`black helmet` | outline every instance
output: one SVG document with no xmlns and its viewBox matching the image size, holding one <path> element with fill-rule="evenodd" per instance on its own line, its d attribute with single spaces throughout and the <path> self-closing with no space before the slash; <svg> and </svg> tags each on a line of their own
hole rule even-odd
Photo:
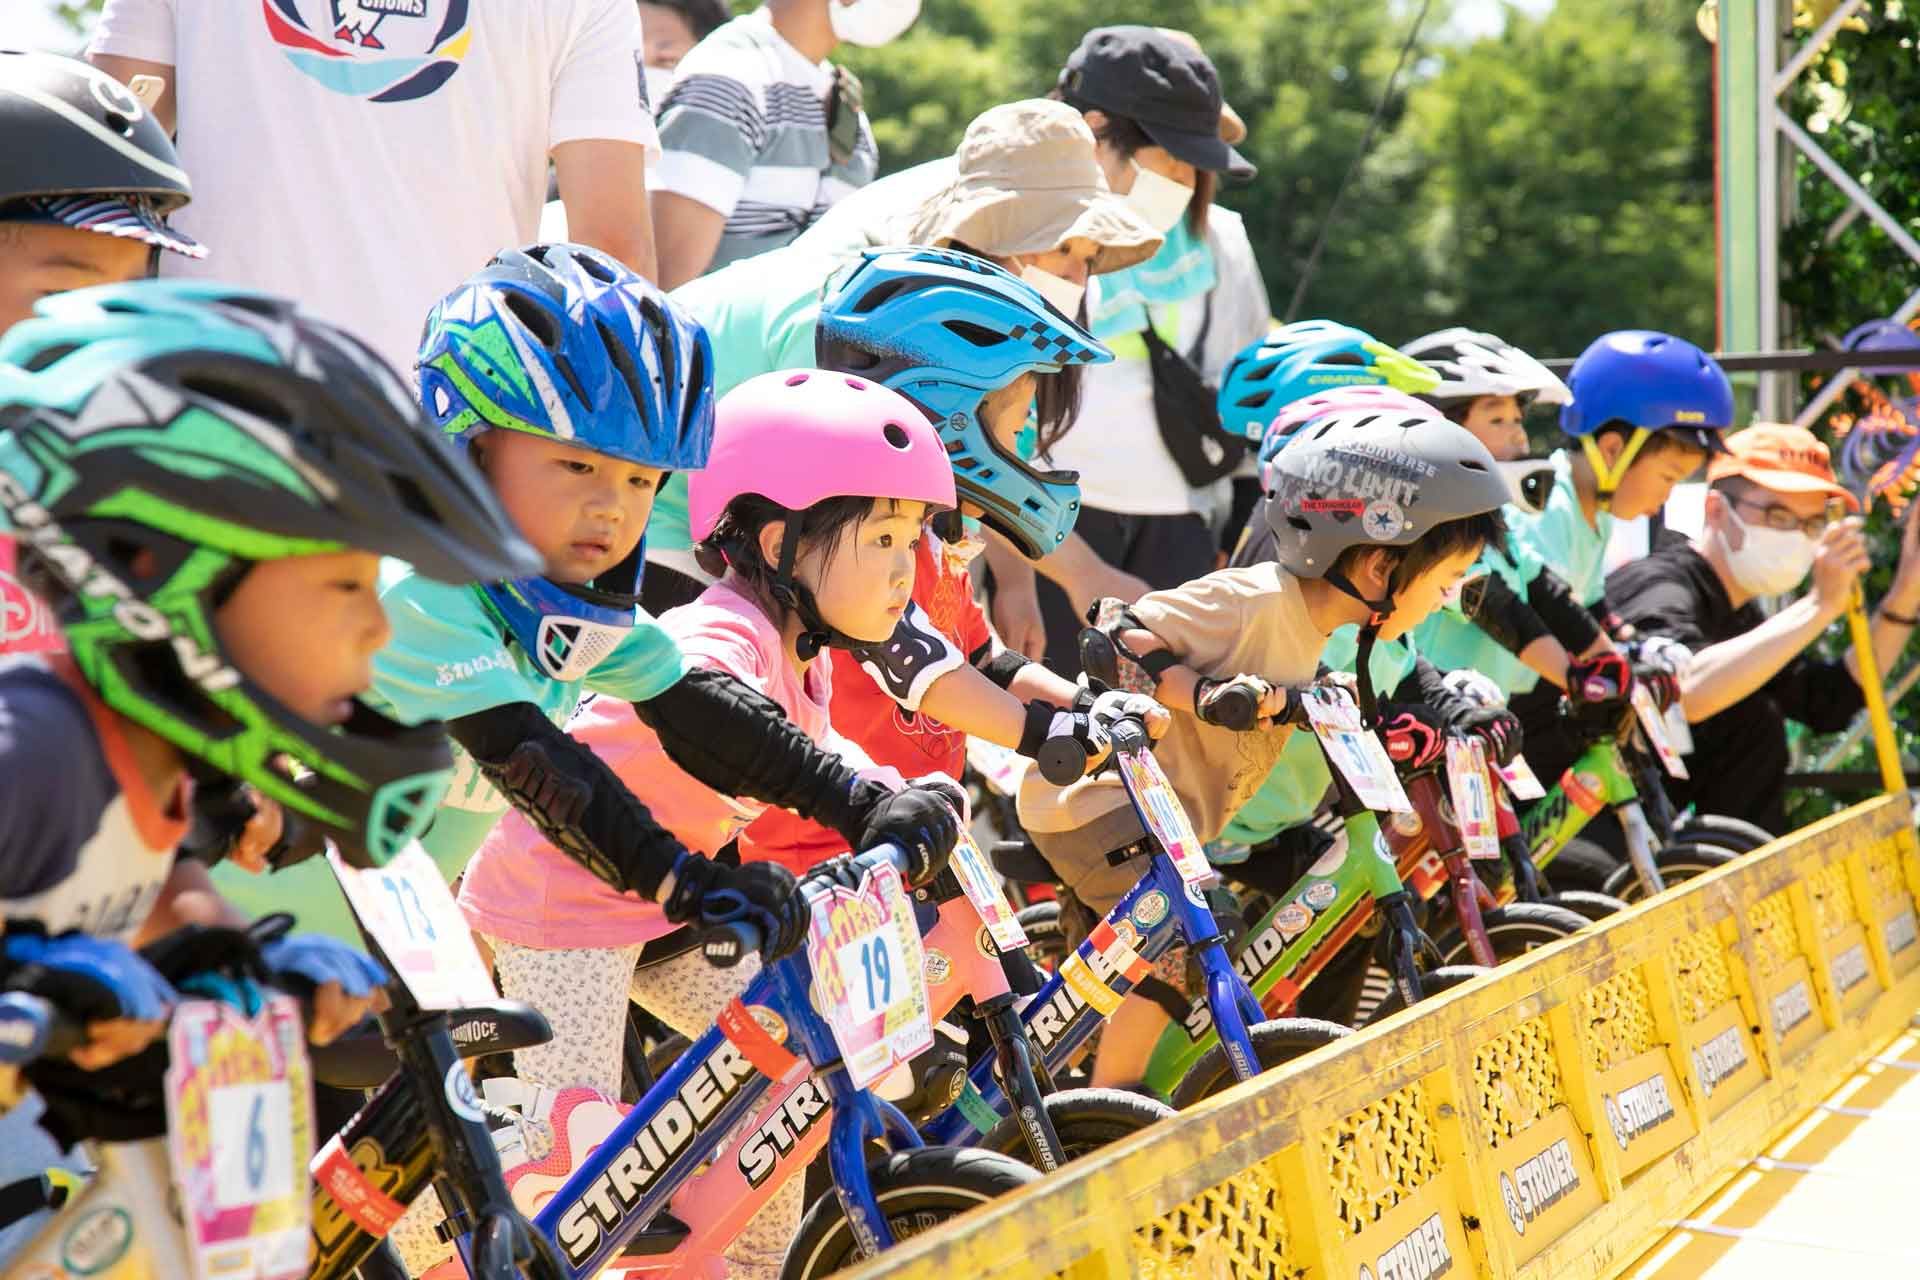
<svg viewBox="0 0 1920 1280">
<path fill-rule="evenodd" d="M 205 257 L 206 249 L 162 220 L 191 199 L 191 185 L 168 135 L 132 91 L 112 77 L 82 61 L 46 53 L 0 50 L 0 151 L 0 221 L 42 221 L 129 238 L 194 257 Z"/>
</svg>

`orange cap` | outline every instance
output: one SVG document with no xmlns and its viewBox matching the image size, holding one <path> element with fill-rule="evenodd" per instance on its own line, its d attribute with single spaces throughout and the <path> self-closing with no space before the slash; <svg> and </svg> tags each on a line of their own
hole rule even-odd
<svg viewBox="0 0 1920 1280">
<path fill-rule="evenodd" d="M 1736 475 L 1777 493 L 1822 493 L 1843 500 L 1850 511 L 1858 512 L 1860 504 L 1853 494 L 1839 484 L 1832 469 L 1829 448 L 1805 428 L 1788 424 L 1757 422 L 1747 428 L 1724 437 L 1726 452 L 1710 458 L 1707 474 L 1709 482 Z"/>
</svg>

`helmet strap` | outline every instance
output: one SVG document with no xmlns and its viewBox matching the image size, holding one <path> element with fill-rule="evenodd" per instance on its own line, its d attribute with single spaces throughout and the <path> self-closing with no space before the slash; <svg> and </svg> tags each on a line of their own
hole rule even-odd
<svg viewBox="0 0 1920 1280">
<path fill-rule="evenodd" d="M 1613 495 L 1651 435 L 1649 429 L 1637 426 L 1628 437 L 1618 459 L 1610 465 L 1599 448 L 1595 436 L 1582 436 L 1581 441 L 1585 455 L 1595 475 L 1598 507 L 1600 511 L 1609 511 Z"/>
<path fill-rule="evenodd" d="M 801 662 L 809 662 L 825 648 L 853 649 L 865 643 L 843 633 L 829 625 L 820 612 L 812 592 L 793 575 L 800 538 L 793 525 L 799 513 L 792 513 L 783 531 L 780 559 L 770 589 L 777 603 L 793 612 L 803 628 L 795 643 L 795 651 Z"/>
<path fill-rule="evenodd" d="M 1374 646 L 1378 638 L 1379 618 L 1373 619 L 1360 628 L 1356 647 L 1355 670 L 1359 706 L 1363 725 L 1372 728 L 1378 724 L 1377 698 L 1371 674 L 1370 661 Z"/>
<path fill-rule="evenodd" d="M 1341 571 L 1336 568 L 1331 568 L 1322 575 L 1322 579 L 1360 603 L 1364 604 L 1370 611 L 1368 620 L 1363 624 L 1363 628 L 1376 628 L 1390 616 L 1396 605 L 1391 587 L 1379 598 L 1369 598 Z"/>
</svg>

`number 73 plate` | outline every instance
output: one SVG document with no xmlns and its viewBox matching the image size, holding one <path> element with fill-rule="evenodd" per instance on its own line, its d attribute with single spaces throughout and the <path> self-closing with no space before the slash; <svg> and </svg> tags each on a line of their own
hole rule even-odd
<svg viewBox="0 0 1920 1280">
<path fill-rule="evenodd" d="M 814 1003 L 826 1017 L 838 1044 L 853 1085 L 863 1088 L 932 1045 L 929 1003 L 922 970 L 923 956 L 918 925 L 904 892 L 899 870 L 887 862 L 867 869 L 856 891 L 832 884 L 814 898 L 806 948 L 814 979 Z"/>
</svg>

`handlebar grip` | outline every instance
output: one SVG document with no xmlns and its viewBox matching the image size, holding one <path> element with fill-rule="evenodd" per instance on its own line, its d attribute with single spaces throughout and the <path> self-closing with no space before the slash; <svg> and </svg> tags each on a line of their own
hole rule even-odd
<svg viewBox="0 0 1920 1280">
<path fill-rule="evenodd" d="M 1241 683 L 1223 688 L 1212 700 L 1213 719 L 1221 724 L 1233 727 L 1244 725 L 1251 729 L 1258 727 L 1260 699 L 1254 691 Z"/>
<path fill-rule="evenodd" d="M 701 938 L 702 955 L 709 964 L 718 968 L 732 968 L 745 956 L 759 951 L 765 939 L 760 929 L 747 921 L 741 920 L 704 928 Z"/>
<path fill-rule="evenodd" d="M 1071 736 L 1063 735 L 1045 740 L 1036 752 L 1035 759 L 1042 776 L 1051 784 L 1062 787 L 1070 785 L 1084 776 L 1090 757 L 1083 743 Z"/>
</svg>

